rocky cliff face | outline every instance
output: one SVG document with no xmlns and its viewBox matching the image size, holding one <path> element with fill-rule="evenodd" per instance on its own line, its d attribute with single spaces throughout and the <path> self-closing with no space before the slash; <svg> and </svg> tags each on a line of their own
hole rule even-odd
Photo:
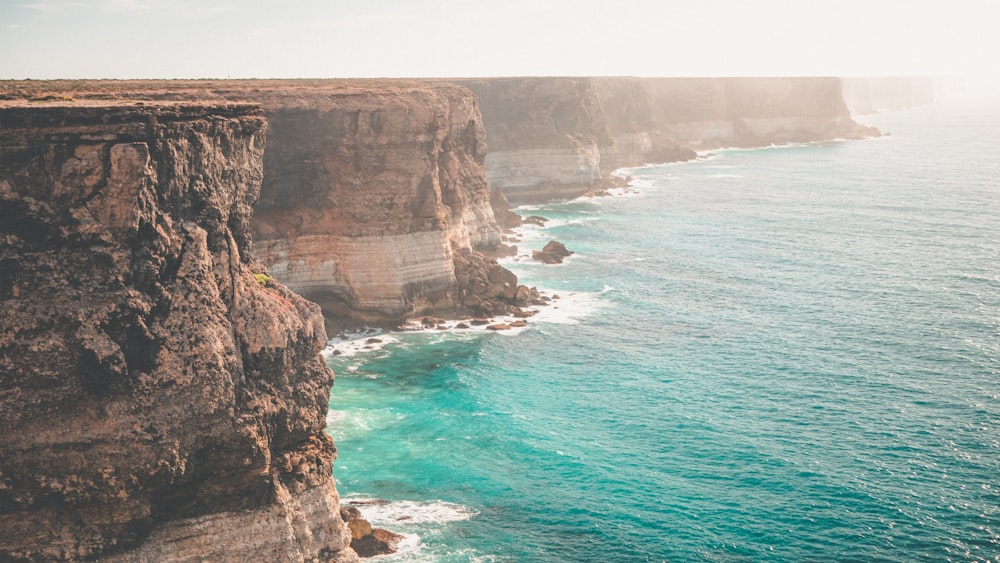
<svg viewBox="0 0 1000 563">
<path fill-rule="evenodd" d="M 502 79 L 459 81 L 478 95 L 490 146 L 485 166 L 492 188 L 502 190 L 513 204 L 578 196 L 595 187 L 617 167 L 694 158 L 695 150 L 741 147 L 859 137 L 878 133 L 853 121 L 844 102 L 839 78 L 556 78 Z"/>
<path fill-rule="evenodd" d="M 293 290 L 319 303 L 333 325 L 364 323 L 395 325 L 411 316 L 426 314 L 449 316 L 486 314 L 513 308 L 516 304 L 502 296 L 517 288 L 494 288 L 488 296 L 462 284 L 470 277 L 455 272 L 457 267 L 483 274 L 496 268 L 496 263 L 482 254 L 500 245 L 500 231 L 490 204 L 504 205 L 502 198 L 492 198 L 483 167 L 486 151 L 485 134 L 476 99 L 467 89 L 442 81 L 366 80 L 264 80 L 260 81 L 85 81 L 0 83 L 0 96 L 22 99 L 71 96 L 78 100 L 103 99 L 198 101 L 249 101 L 260 104 L 269 123 L 261 196 L 252 221 L 254 250 L 270 273 Z"/>
<path fill-rule="evenodd" d="M 697 149 L 711 149 L 723 147 L 753 147 L 796 142 L 805 142 L 844 138 L 849 139 L 878 134 L 876 130 L 860 125 L 853 121 L 843 98 L 840 78 L 811 77 L 807 78 L 661 78 L 644 80 L 653 99 L 655 119 L 662 131 Z"/>
<path fill-rule="evenodd" d="M 846 104 L 854 115 L 864 115 L 876 113 L 880 111 L 907 109 L 930 104 L 935 101 L 934 88 L 934 79 L 927 77 L 872 77 L 868 78 L 843 78 L 843 91 Z"/>
<path fill-rule="evenodd" d="M 658 121 L 660 108 L 649 89 L 648 81 L 643 79 L 615 78 L 597 78 L 594 83 L 610 134 L 610 142 L 600 148 L 602 174 L 606 176 L 618 168 L 637 165 L 687 160 L 695 158 L 695 151 L 660 126 Z"/>
<path fill-rule="evenodd" d="M 77 105 L 77 107 L 2 107 L 0 116 L 0 429 L 0 559 L 148 561 L 165 560 L 354 560 L 331 474 L 336 449 L 324 430 L 328 396 L 334 377 L 317 355 L 325 337 L 320 309 L 264 276 L 250 252 L 250 215 L 261 182 L 265 124 L 258 107 L 234 104 Z"/>
<path fill-rule="evenodd" d="M 329 315 L 374 323 L 394 323 L 418 313 L 455 313 L 462 309 L 462 288 L 455 273 L 456 250 L 493 250 L 500 242 L 500 231 L 494 218 L 483 162 L 486 152 L 485 134 L 475 98 L 466 89 L 446 84 L 308 90 L 293 97 L 282 91 L 253 96 L 263 103 L 270 125 L 264 163 L 264 186 L 254 219 L 255 249 L 272 274 L 298 292 L 319 303 Z"/>
<path fill-rule="evenodd" d="M 592 80 L 587 78 L 497 78 L 458 81 L 476 94 L 486 127 L 489 149 L 485 160 L 486 174 L 492 187 L 502 190 L 511 202 L 523 203 L 577 196 L 595 187 L 601 179 L 601 156 L 599 147 L 609 145 L 611 140 L 605 119 L 605 115 Z"/>
</svg>

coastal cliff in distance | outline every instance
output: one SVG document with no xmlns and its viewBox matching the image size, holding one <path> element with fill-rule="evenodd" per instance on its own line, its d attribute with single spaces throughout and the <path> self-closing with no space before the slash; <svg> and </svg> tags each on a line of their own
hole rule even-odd
<svg viewBox="0 0 1000 563">
<path fill-rule="evenodd" d="M 752 147 L 878 135 L 877 131 L 854 122 L 844 101 L 840 78 L 630 78 L 500 78 L 457 81 L 478 95 L 490 149 L 485 164 L 492 188 L 502 190 L 513 204 L 576 197 L 601 186 L 615 168 L 695 158 L 696 151 L 731 147 Z"/>
<path fill-rule="evenodd" d="M 612 142 L 603 111 L 591 78 L 502 78 L 459 81 L 461 85 L 470 89 L 477 97 L 486 127 L 489 150 L 485 159 L 486 174 L 492 187 L 501 191 L 512 201 L 545 201 L 578 195 L 588 190 L 600 181 L 601 176 L 599 147 Z"/>
<path fill-rule="evenodd" d="M 250 215 L 260 187 L 266 123 L 258 106 L 242 104 L 59 102 L 5 102 L 0 112 L 0 386 L 0 559 L 138 561 L 355 560 L 331 473 L 336 449 L 323 428 L 333 376 L 318 354 L 326 339 L 320 309 L 264 275 L 250 251 Z"/>
<path fill-rule="evenodd" d="M 929 77 L 863 77 L 859 78 L 842 78 L 845 101 L 853 115 L 865 115 L 894 110 L 907 109 L 930 104 L 935 101 L 935 86 L 934 79 Z"/>
</svg>

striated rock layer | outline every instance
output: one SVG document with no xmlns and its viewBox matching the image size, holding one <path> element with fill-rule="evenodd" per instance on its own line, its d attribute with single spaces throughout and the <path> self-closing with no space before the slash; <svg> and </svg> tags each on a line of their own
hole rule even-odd
<svg viewBox="0 0 1000 563">
<path fill-rule="evenodd" d="M 272 274 L 298 292 L 320 304 L 329 316 L 392 325 L 418 313 L 451 314 L 476 311 L 465 306 L 467 289 L 456 275 L 456 251 L 491 250 L 500 244 L 500 230 L 495 221 L 483 161 L 486 151 L 485 134 L 475 98 L 464 88 L 445 84 L 304 90 L 294 97 L 283 91 L 252 95 L 263 103 L 271 126 L 264 161 L 264 183 L 254 220 L 256 251 Z M 477 253 L 479 262 L 488 260 Z"/>
<path fill-rule="evenodd" d="M 588 78 L 548 77 L 544 78 L 495 78 L 457 81 L 474 92 L 478 99 L 486 128 L 489 148 L 485 161 L 486 173 L 491 186 L 502 191 L 510 201 L 515 203 L 540 202 L 579 195 L 599 184 L 602 175 L 600 147 L 611 143 L 605 115 L 592 80 Z"/>
<path fill-rule="evenodd" d="M 502 190 L 513 204 L 579 196 L 607 182 L 609 174 L 618 167 L 695 158 L 695 151 L 731 147 L 750 147 L 877 135 L 877 131 L 854 122 L 845 104 L 840 78 L 500 78 L 457 81 L 473 90 L 479 98 L 491 150 L 486 159 L 486 171 L 493 188 Z"/>
<path fill-rule="evenodd" d="M 145 561 L 180 560 L 354 561 L 332 476 L 335 447 L 323 430 L 332 375 L 317 354 L 326 337 L 319 308 L 264 277 L 250 251 L 250 215 L 261 181 L 265 122 L 257 106 L 233 104 L 90 105 L 0 108 L 0 429 L 0 559 Z"/>
<path fill-rule="evenodd" d="M 500 267 L 485 255 L 500 245 L 500 232 L 492 206 L 496 206 L 510 223 L 504 198 L 492 197 L 483 167 L 486 152 L 485 135 L 476 98 L 466 89 L 444 81 L 378 80 L 127 81 L 0 82 L 0 98 L 38 99 L 72 96 L 79 104 L 98 97 L 137 100 L 248 101 L 260 104 L 269 123 L 262 190 L 252 222 L 256 253 L 272 275 L 295 291 L 320 304 L 332 327 L 360 323 L 395 325 L 414 315 L 456 316 L 500 312 L 516 305 L 505 297 L 517 289 L 501 287 L 479 294 L 480 284 L 463 285 L 464 277 L 456 267 L 484 272 Z"/>
<path fill-rule="evenodd" d="M 660 78 L 643 80 L 653 101 L 655 119 L 661 131 L 696 149 L 712 149 L 724 147 L 755 147 L 767 145 L 840 139 L 854 139 L 878 134 L 877 130 L 860 125 L 853 120 L 843 98 L 841 79 L 832 77 L 783 78 Z"/>
</svg>

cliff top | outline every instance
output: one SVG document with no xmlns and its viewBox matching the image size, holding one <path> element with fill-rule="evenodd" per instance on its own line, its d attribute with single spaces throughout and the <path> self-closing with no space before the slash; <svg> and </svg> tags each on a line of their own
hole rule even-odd
<svg viewBox="0 0 1000 563">
<path fill-rule="evenodd" d="M 43 107 L 52 106 L 73 107 L 135 105 L 139 102 L 158 106 L 172 102 L 195 102 L 203 104 L 232 101 L 252 101 L 266 106 L 273 105 L 284 107 L 299 105 L 313 105 L 324 98 L 337 101 L 354 100 L 363 105 L 376 101 L 399 100 L 421 93 L 467 93 L 464 88 L 450 83 L 400 79 L 321 79 L 207 80 L 102 80 L 0 81 L 0 107 Z M 308 93 L 308 100 L 296 96 Z"/>
</svg>

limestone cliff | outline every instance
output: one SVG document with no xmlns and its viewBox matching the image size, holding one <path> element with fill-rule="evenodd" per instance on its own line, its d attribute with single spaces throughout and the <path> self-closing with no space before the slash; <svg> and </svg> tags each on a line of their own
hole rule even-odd
<svg viewBox="0 0 1000 563">
<path fill-rule="evenodd" d="M 754 147 L 789 143 L 819 141 L 834 139 L 854 139 L 878 134 L 877 130 L 854 123 L 844 101 L 840 78 L 804 77 L 800 78 L 659 78 L 643 80 L 653 101 L 655 119 L 661 131 L 696 149 L 712 149 L 724 147 Z"/>
<path fill-rule="evenodd" d="M 463 310 L 462 287 L 456 274 L 456 250 L 490 250 L 500 244 L 500 231 L 493 214 L 483 161 L 486 151 L 485 134 L 475 98 L 466 89 L 445 84 L 365 88 L 310 89 L 293 98 L 282 92 L 254 96 L 263 103 L 270 125 L 264 163 L 264 183 L 254 220 L 256 251 L 274 275 L 296 291 L 319 303 L 328 315 L 375 323 L 395 323 L 411 315 L 427 313 L 454 314 Z"/>
<path fill-rule="evenodd" d="M 502 191 L 511 202 L 523 203 L 577 196 L 595 187 L 601 179 L 600 148 L 611 143 L 604 112 L 591 78 L 494 78 L 457 81 L 476 93 L 486 127 L 489 149 L 485 161 L 486 173 L 491 186 Z"/>
<path fill-rule="evenodd" d="M 852 113 L 856 115 L 873 114 L 882 111 L 905 109 L 931 104 L 935 101 L 934 80 L 928 77 L 861 77 L 843 79 L 843 91 L 846 104 Z"/>
<path fill-rule="evenodd" d="M 653 163 L 680 161 L 695 158 L 696 154 L 689 146 L 659 125 L 658 118 L 659 107 L 650 90 L 647 80 L 624 78 L 596 78 L 594 83 L 610 134 L 610 143 L 602 146 L 600 152 L 602 173 L 606 176 L 618 168 Z"/>
<path fill-rule="evenodd" d="M 513 204 L 579 196 L 600 184 L 616 168 L 654 162 L 666 162 L 694 158 L 695 150 L 742 147 L 860 137 L 878 133 L 853 121 L 844 102 L 840 79 L 834 78 L 501 78 L 458 81 L 473 90 L 479 98 L 490 149 L 486 159 L 486 171 L 493 188 L 502 190 Z"/>
<path fill-rule="evenodd" d="M 320 305 L 333 323 L 398 324 L 407 317 L 420 314 L 447 316 L 498 313 L 517 305 L 506 297 L 517 288 L 495 287 L 485 294 L 462 283 L 499 266 L 478 251 L 490 251 L 500 244 L 500 232 L 490 203 L 502 206 L 502 198 L 492 198 L 483 167 L 486 151 L 485 134 L 476 98 L 466 89 L 444 81 L 376 80 L 123 81 L 0 82 L 0 97 L 27 99 L 70 96 L 78 100 L 113 98 L 130 100 L 249 101 L 260 104 L 269 123 L 261 195 L 252 222 L 255 251 L 271 275 Z"/>
<path fill-rule="evenodd" d="M 262 178 L 265 123 L 258 106 L 231 104 L 99 104 L 0 107 L 0 379 L 0 559 L 145 561 L 354 560 L 331 474 L 336 448 L 323 430 L 332 375 L 317 354 L 326 337 L 319 308 L 263 276 L 250 251 L 250 215 Z"/>
</svg>

